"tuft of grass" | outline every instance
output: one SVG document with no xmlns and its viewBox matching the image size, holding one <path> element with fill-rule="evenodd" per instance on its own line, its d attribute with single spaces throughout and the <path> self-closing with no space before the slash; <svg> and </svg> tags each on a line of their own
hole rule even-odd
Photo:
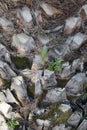
<svg viewBox="0 0 87 130">
<path fill-rule="evenodd" d="M 47 69 L 50 70 L 60 71 L 61 69 L 61 64 L 63 60 L 62 58 L 59 58 L 55 61 L 51 61 L 49 64 Z"/>
<path fill-rule="evenodd" d="M 12 129 L 13 130 L 15 130 L 15 127 L 18 126 L 19 126 L 19 122 L 18 121 L 13 119 L 12 117 L 11 119 L 9 119 L 7 123 L 8 127 Z"/>
</svg>

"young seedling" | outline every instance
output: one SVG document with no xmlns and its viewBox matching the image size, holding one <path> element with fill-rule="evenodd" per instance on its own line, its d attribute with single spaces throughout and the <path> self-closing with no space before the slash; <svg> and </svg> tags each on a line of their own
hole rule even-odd
<svg viewBox="0 0 87 130">
<path fill-rule="evenodd" d="M 61 69 L 61 64 L 63 60 L 64 59 L 60 58 L 55 61 L 51 61 L 49 64 L 47 69 L 49 70 L 60 71 Z"/>
<path fill-rule="evenodd" d="M 41 49 L 40 51 L 40 55 L 42 60 L 41 64 L 43 67 L 48 60 L 48 48 L 45 44 Z"/>
<path fill-rule="evenodd" d="M 15 120 L 12 118 L 10 119 L 9 119 L 7 123 L 8 127 L 9 127 L 13 130 L 15 130 L 15 127 L 19 125 L 19 122 Z"/>
</svg>

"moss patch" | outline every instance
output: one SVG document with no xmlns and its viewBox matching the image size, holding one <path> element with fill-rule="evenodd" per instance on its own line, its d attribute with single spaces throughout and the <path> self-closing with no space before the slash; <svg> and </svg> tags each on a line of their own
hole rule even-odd
<svg viewBox="0 0 87 130">
<path fill-rule="evenodd" d="M 11 81 L 9 80 L 4 79 L 0 77 L 0 82 L 2 82 L 0 87 L 0 91 L 1 90 L 5 89 L 10 88 L 11 84 Z"/>
<path fill-rule="evenodd" d="M 11 59 L 17 69 L 21 69 L 30 68 L 31 66 L 31 65 L 28 58 L 24 57 L 19 57 L 15 56 L 17 57 L 13 56 L 12 55 Z"/>
<path fill-rule="evenodd" d="M 65 113 L 60 110 L 59 109 L 59 104 L 53 104 L 51 108 L 50 107 L 49 111 L 39 116 L 34 117 L 34 120 L 39 119 L 37 118 L 45 120 L 46 119 L 52 120 L 51 121 L 52 126 L 53 126 L 57 125 L 61 123 L 65 123 L 66 124 L 69 117 L 71 116 L 72 112 L 71 110 L 70 110 L 66 112 Z"/>
<path fill-rule="evenodd" d="M 59 110 L 57 113 L 58 113 L 58 117 L 54 118 L 53 122 L 54 126 L 56 124 L 65 123 L 66 124 L 69 117 L 71 116 L 72 112 L 71 110 L 70 110 L 66 112 L 65 113 Z"/>
<path fill-rule="evenodd" d="M 57 79 L 57 86 L 61 88 L 64 88 L 66 84 L 68 81 L 68 80 Z"/>
<path fill-rule="evenodd" d="M 33 98 L 34 99 L 35 87 L 33 86 L 29 86 L 28 85 L 27 90 L 29 97 Z"/>
</svg>

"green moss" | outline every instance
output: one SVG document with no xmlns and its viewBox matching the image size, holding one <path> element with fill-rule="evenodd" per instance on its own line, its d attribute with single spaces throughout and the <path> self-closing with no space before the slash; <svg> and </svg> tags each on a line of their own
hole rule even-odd
<svg viewBox="0 0 87 130">
<path fill-rule="evenodd" d="M 10 88 L 11 84 L 11 81 L 9 80 L 4 79 L 0 77 L 2 81 L 3 84 L 2 85 L 0 88 L 0 90 Z"/>
<path fill-rule="evenodd" d="M 36 116 L 36 118 L 44 119 L 48 119 L 49 117 L 49 119 L 53 118 L 54 113 L 57 111 L 58 111 L 59 105 L 55 103 L 56 104 L 53 104 L 49 110 L 49 111 L 46 112 L 46 113 L 39 115 L 41 116 Z"/>
<path fill-rule="evenodd" d="M 70 109 L 69 111 L 65 112 L 65 113 L 61 111 L 58 111 L 58 118 L 57 116 L 54 120 L 54 124 L 53 122 L 54 126 L 56 124 L 65 123 L 66 124 L 69 117 L 71 116 L 72 112 Z"/>
<path fill-rule="evenodd" d="M 38 119 L 43 119 L 43 120 L 47 119 L 51 120 L 52 127 L 53 126 L 54 126 L 61 123 L 65 123 L 66 124 L 69 117 L 71 116 L 72 112 L 71 110 L 70 110 L 66 112 L 65 113 L 60 110 L 59 109 L 59 104 L 55 103 L 57 104 L 53 104 L 51 108 L 50 107 L 49 111 L 39 116 L 34 117 L 35 119 L 40 118 Z"/>
<path fill-rule="evenodd" d="M 61 88 L 64 88 L 66 84 L 68 81 L 69 80 L 57 79 L 57 86 Z"/>
<path fill-rule="evenodd" d="M 27 90 L 29 97 L 34 98 L 35 88 L 34 86 L 30 86 L 26 88 L 28 89 Z"/>
<path fill-rule="evenodd" d="M 24 57 L 19 57 L 15 56 L 17 57 L 13 56 L 12 55 L 11 59 L 17 69 L 21 69 L 30 68 L 30 66 L 31 66 L 28 58 Z"/>
</svg>

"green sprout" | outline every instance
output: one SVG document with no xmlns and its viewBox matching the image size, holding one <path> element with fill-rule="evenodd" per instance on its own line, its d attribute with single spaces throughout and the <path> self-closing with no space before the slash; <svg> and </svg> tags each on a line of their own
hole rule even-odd
<svg viewBox="0 0 87 130">
<path fill-rule="evenodd" d="M 14 130 L 16 126 L 18 126 L 19 124 L 20 123 L 12 118 L 10 119 L 9 119 L 7 123 L 8 127 L 12 128 L 12 130 Z"/>
<path fill-rule="evenodd" d="M 61 64 L 63 60 L 62 58 L 59 58 L 55 61 L 51 61 L 49 64 L 47 69 L 49 70 L 53 70 L 60 71 L 61 69 Z"/>
<path fill-rule="evenodd" d="M 51 61 L 48 66 L 47 69 L 49 70 L 53 70 L 60 71 L 61 69 L 61 64 L 63 60 L 62 58 L 59 58 L 55 61 Z M 42 61 L 41 60 L 41 65 L 45 67 L 45 65 L 48 60 L 48 48 L 45 44 L 41 49 L 39 54 L 40 54 Z"/>
<path fill-rule="evenodd" d="M 40 55 L 42 60 L 41 64 L 43 67 L 48 60 L 48 48 L 45 44 L 41 49 L 40 51 Z"/>
</svg>

